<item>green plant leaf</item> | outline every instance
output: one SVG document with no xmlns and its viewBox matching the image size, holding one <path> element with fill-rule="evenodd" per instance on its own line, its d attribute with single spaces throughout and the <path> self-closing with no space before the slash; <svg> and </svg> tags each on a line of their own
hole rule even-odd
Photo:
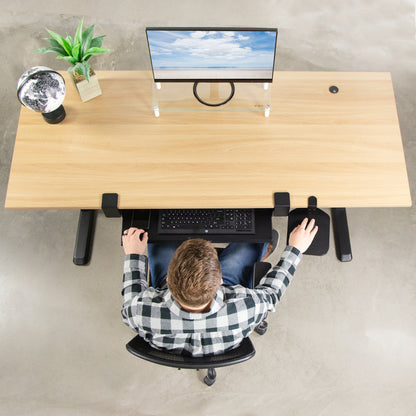
<svg viewBox="0 0 416 416">
<path fill-rule="evenodd" d="M 101 35 L 103 36 L 99 36 L 93 39 L 92 39 L 90 47 L 101 47 L 104 39 L 106 35 Z"/>
<path fill-rule="evenodd" d="M 72 50 L 72 55 L 76 60 L 77 61 L 79 62 L 83 59 L 80 59 L 80 56 L 81 44 L 77 43 Z"/>
<path fill-rule="evenodd" d="M 49 34 L 56 40 L 56 42 L 63 47 L 68 55 L 71 55 L 71 48 L 68 42 L 61 36 L 50 30 L 46 29 Z"/>
<path fill-rule="evenodd" d="M 82 46 L 81 50 L 82 56 L 83 57 L 87 50 L 91 47 L 91 43 L 93 35 L 94 29 L 94 25 L 92 25 L 85 30 L 82 35 Z"/>
<path fill-rule="evenodd" d="M 74 39 L 74 43 L 77 44 L 77 43 L 82 44 L 82 33 L 83 23 L 83 19 L 82 19 L 78 26 Z"/>
<path fill-rule="evenodd" d="M 90 80 L 90 64 L 87 62 L 84 61 L 81 63 L 84 67 L 84 74 L 88 83 Z"/>
<path fill-rule="evenodd" d="M 105 53 L 110 51 L 110 49 L 100 48 L 93 47 L 88 50 L 87 51 L 84 56 L 84 59 L 87 60 L 91 58 L 92 56 Z"/>
<path fill-rule="evenodd" d="M 56 58 L 59 59 L 63 59 L 67 61 L 73 65 L 75 65 L 78 61 L 77 59 L 71 56 L 63 56 L 65 57 L 60 56 Z"/>
<path fill-rule="evenodd" d="M 74 64 L 74 70 L 80 75 L 84 75 L 84 68 L 81 64 L 80 62 L 77 62 L 75 66 Z"/>
<path fill-rule="evenodd" d="M 75 69 L 77 73 L 81 75 L 84 75 L 88 83 L 90 79 L 89 74 L 90 69 L 90 65 L 88 62 L 82 61 L 84 62 L 78 62 L 74 67 L 74 71 Z"/>
<path fill-rule="evenodd" d="M 49 46 L 45 47 L 42 47 L 32 52 L 35 53 L 47 53 L 52 52 L 57 54 L 58 55 L 57 58 L 63 58 L 65 57 L 61 54 L 62 48 L 56 48 Z"/>
<path fill-rule="evenodd" d="M 73 38 L 69 35 L 67 35 L 66 40 L 70 46 L 72 49 L 74 45 L 74 41 Z"/>
<path fill-rule="evenodd" d="M 63 56 L 67 56 L 68 55 L 64 47 L 59 44 L 55 39 L 46 38 L 46 40 L 50 43 L 51 47 L 57 50 L 56 54 L 57 53 Z M 57 51 L 60 50 L 60 52 Z"/>
</svg>

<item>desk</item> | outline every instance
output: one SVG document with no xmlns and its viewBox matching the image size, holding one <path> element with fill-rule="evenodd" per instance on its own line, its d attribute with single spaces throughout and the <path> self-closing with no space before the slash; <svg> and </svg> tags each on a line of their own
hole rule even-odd
<svg viewBox="0 0 416 416">
<path fill-rule="evenodd" d="M 10 209 L 31 208 L 100 209 L 102 194 L 114 192 L 119 195 L 118 205 L 119 209 L 150 208 L 220 208 L 230 207 L 274 208 L 274 192 L 285 191 L 290 193 L 292 207 L 306 207 L 309 195 L 316 195 L 319 207 L 400 207 L 412 205 L 391 78 L 389 73 L 297 72 L 276 72 L 272 87 L 272 111 L 267 119 L 261 112 L 174 112 L 155 117 L 152 110 L 152 73 L 145 71 L 97 71 L 103 95 L 84 104 L 80 101 L 67 73 L 63 73 L 67 86 L 67 93 L 64 103 L 67 115 L 65 120 L 57 125 L 47 125 L 39 115 L 22 107 L 20 116 L 5 206 Z M 338 85 L 339 91 L 336 95 L 328 91 L 331 85 Z M 236 84 L 236 94 L 245 85 Z"/>
<path fill-rule="evenodd" d="M 103 95 L 86 103 L 81 102 L 66 72 L 67 95 L 64 104 L 67 114 L 66 119 L 60 125 L 47 125 L 39 114 L 22 107 L 17 134 L 5 206 L 9 208 L 100 208 L 102 193 L 118 192 L 120 208 L 158 208 L 273 207 L 273 192 L 290 191 L 292 207 L 305 207 L 309 195 L 316 195 L 320 207 L 387 207 L 411 205 L 409 188 L 396 107 L 390 73 L 276 72 L 272 93 L 272 109 L 269 119 L 258 113 L 243 112 L 233 113 L 222 112 L 164 113 L 158 119 L 153 115 L 151 99 L 151 74 L 144 71 L 97 71 Z M 329 85 L 337 85 L 340 91 L 334 95 L 328 91 Z"/>
</svg>

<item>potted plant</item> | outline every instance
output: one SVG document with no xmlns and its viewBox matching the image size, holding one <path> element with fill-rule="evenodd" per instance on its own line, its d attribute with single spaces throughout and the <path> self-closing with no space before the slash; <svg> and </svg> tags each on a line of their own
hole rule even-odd
<svg viewBox="0 0 416 416">
<path fill-rule="evenodd" d="M 68 70 L 72 75 L 76 87 L 83 102 L 87 101 L 101 94 L 101 90 L 98 83 L 98 79 L 90 65 L 89 60 L 92 56 L 105 53 L 111 50 L 100 47 L 102 46 L 105 35 L 100 36 L 93 38 L 94 24 L 83 31 L 83 21 L 82 19 L 73 38 L 69 35 L 65 38 L 50 30 L 46 29 L 49 34 L 52 38 L 45 38 L 51 45 L 33 51 L 36 53 L 47 53 L 52 52 L 57 54 L 57 59 L 64 59 L 73 65 Z"/>
</svg>

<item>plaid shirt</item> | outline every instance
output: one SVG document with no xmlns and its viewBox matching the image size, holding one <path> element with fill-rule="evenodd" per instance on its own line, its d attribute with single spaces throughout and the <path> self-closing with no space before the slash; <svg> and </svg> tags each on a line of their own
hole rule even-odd
<svg viewBox="0 0 416 416">
<path fill-rule="evenodd" d="M 242 339 L 250 334 L 254 329 L 267 315 L 268 311 L 275 311 L 276 305 L 280 300 L 291 280 L 302 255 L 296 248 L 288 246 L 284 252 L 278 264 L 266 275 L 254 289 L 250 289 L 240 286 L 220 286 L 212 302 L 208 312 L 200 313 L 191 313 L 183 310 L 173 298 L 168 289 L 156 289 L 148 286 L 146 279 L 148 262 L 146 255 L 126 255 L 124 264 L 123 287 L 123 307 L 122 311 L 123 321 L 138 333 L 155 347 L 167 349 L 198 356 L 222 353 L 239 345 Z"/>
</svg>

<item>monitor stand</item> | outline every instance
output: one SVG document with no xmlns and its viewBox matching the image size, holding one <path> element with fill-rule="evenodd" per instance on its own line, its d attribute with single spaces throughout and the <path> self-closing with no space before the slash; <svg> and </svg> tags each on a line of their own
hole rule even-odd
<svg viewBox="0 0 416 416">
<path fill-rule="evenodd" d="M 177 82 L 153 83 L 152 102 L 154 115 L 158 117 L 165 113 L 174 112 L 186 112 L 190 111 L 207 112 L 214 112 L 218 111 L 222 113 L 231 112 L 255 112 L 268 118 L 271 110 L 272 87 L 270 89 L 269 84 L 257 83 L 239 83 L 238 87 L 232 82 L 205 82 L 200 81 L 195 83 Z"/>
<path fill-rule="evenodd" d="M 212 107 L 217 107 L 225 104 L 230 101 L 233 97 L 235 93 L 235 87 L 233 82 L 229 82 L 230 86 L 230 94 L 225 100 L 221 100 L 219 96 L 219 84 L 211 84 L 210 94 L 209 99 L 215 102 L 208 102 L 201 98 L 198 94 L 197 88 L 200 82 L 195 82 L 193 86 L 193 93 L 196 99 L 202 104 Z"/>
</svg>

